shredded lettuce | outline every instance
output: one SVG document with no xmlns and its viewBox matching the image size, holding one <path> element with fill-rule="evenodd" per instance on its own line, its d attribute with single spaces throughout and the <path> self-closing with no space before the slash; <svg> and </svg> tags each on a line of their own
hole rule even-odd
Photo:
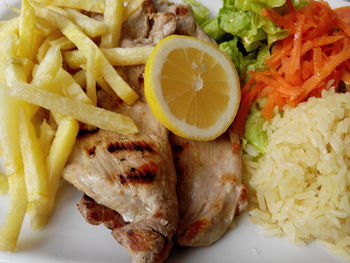
<svg viewBox="0 0 350 263">
<path fill-rule="evenodd" d="M 245 82 L 249 76 L 246 70 L 260 70 L 264 69 L 264 59 L 270 54 L 269 49 L 275 41 L 285 38 L 289 32 L 278 27 L 269 19 L 262 15 L 263 8 L 284 8 L 286 0 L 223 0 L 223 6 L 216 17 L 208 20 L 202 24 L 203 30 L 218 42 L 221 48 L 232 60 L 238 70 L 242 82 Z"/>
<path fill-rule="evenodd" d="M 262 115 L 258 105 L 257 103 L 254 103 L 253 108 L 252 106 L 251 111 L 247 119 L 245 129 L 245 137 L 248 143 L 252 145 L 260 154 L 264 154 L 266 151 L 268 145 L 268 141 L 266 132 L 264 129 L 264 124 L 266 121 Z"/>
<path fill-rule="evenodd" d="M 234 37 L 232 40 L 223 42 L 219 45 L 220 49 L 224 51 L 229 58 L 233 61 L 239 74 L 242 79 L 247 79 L 247 70 L 258 71 L 262 70 L 266 67 L 264 62 L 265 58 L 269 56 L 270 54 L 269 48 L 266 46 L 262 46 L 246 56 L 242 53 L 238 47 L 238 43 L 239 41 L 238 37 Z"/>
<path fill-rule="evenodd" d="M 195 0 L 182 0 L 183 2 L 188 4 L 191 5 L 194 15 L 198 24 L 201 25 L 208 20 L 209 20 L 210 16 L 210 12 L 209 9 L 202 4 Z"/>
</svg>

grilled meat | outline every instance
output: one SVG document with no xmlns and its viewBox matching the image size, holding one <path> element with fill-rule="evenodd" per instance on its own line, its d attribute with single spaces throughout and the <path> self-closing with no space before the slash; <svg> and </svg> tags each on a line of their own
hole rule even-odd
<svg viewBox="0 0 350 263">
<path fill-rule="evenodd" d="M 247 195 L 245 186 L 241 186 L 241 174 L 242 166 L 241 162 L 240 145 L 237 137 L 233 135 L 234 139 L 232 145 L 228 135 L 225 134 L 213 141 L 207 142 L 197 142 L 181 138 L 174 135 L 171 136 L 171 144 L 173 148 L 174 160 L 178 178 L 178 183 L 177 190 L 180 208 L 180 220 L 178 228 L 176 241 L 181 245 L 186 246 L 208 246 L 215 242 L 225 233 L 232 223 L 234 216 L 239 212 L 245 209 L 247 202 Z"/>
<path fill-rule="evenodd" d="M 93 225 L 102 224 L 111 229 L 114 238 L 129 251 L 133 262 L 162 262 L 166 259 L 172 244 L 172 239 L 177 227 L 179 210 L 176 193 L 176 177 L 167 131 L 152 115 L 143 97 L 143 79 L 144 65 L 117 68 L 118 72 L 140 95 L 140 100 L 133 106 L 126 105 L 118 98 L 99 90 L 98 95 L 98 103 L 100 107 L 126 114 L 133 118 L 140 130 L 139 135 L 125 136 L 102 130 L 92 133 L 87 133 L 79 137 L 63 174 L 64 178 L 85 194 L 78 205 L 79 210 L 86 220 Z M 178 189 L 180 205 L 181 219 L 177 241 L 183 245 L 208 245 L 218 239 L 227 229 L 236 211 L 244 207 L 244 188 L 240 186 L 240 156 L 238 152 L 233 153 L 227 137 L 223 137 L 214 142 L 197 143 L 172 136 L 172 142 L 175 146 L 176 164 L 180 172 Z M 125 47 L 148 45 L 155 45 L 160 39 L 175 33 L 195 36 L 211 41 L 197 25 L 188 5 L 178 4 L 171 4 L 166 1 L 159 1 L 154 3 L 150 0 L 146 0 L 138 11 L 123 24 L 120 46 Z M 209 189 L 212 193 L 207 200 L 201 198 Z M 216 165 L 221 162 L 221 168 L 216 169 L 209 164 Z M 208 153 L 197 158 L 198 151 Z M 202 164 L 200 170 L 190 167 Z M 212 159 L 204 165 L 205 159 Z M 204 187 L 202 192 L 198 191 L 200 187 Z M 182 152 L 177 150 L 182 146 Z M 220 220 L 225 220 L 222 226 Z M 221 161 L 220 155 L 225 161 Z M 193 188 L 190 183 L 194 182 Z M 213 189 L 209 188 L 212 183 Z"/>
</svg>

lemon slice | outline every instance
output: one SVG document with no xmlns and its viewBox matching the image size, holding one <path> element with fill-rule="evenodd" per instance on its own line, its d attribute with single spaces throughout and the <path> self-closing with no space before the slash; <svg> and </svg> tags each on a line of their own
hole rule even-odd
<svg viewBox="0 0 350 263">
<path fill-rule="evenodd" d="M 173 35 L 161 40 L 154 49 L 146 65 L 145 74 L 145 97 L 153 113 L 162 124 L 175 134 L 185 138 L 196 140 L 205 141 L 214 139 L 226 131 L 236 115 L 240 100 L 240 90 L 238 74 L 234 66 L 221 50 L 212 44 L 192 37 Z"/>
</svg>

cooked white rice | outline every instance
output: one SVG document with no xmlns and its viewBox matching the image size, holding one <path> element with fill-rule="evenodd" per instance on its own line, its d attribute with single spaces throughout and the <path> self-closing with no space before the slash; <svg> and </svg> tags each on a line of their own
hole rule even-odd
<svg viewBox="0 0 350 263">
<path fill-rule="evenodd" d="M 253 196 L 251 202 L 252 206 L 250 212 L 252 221 L 263 226 L 272 235 L 286 235 L 293 241 L 301 244 L 314 240 L 322 241 L 336 253 L 350 260 L 350 117 L 350 94 L 338 94 L 332 90 L 323 92 L 322 98 L 312 98 L 294 108 L 286 108 L 283 114 L 277 114 L 266 127 L 269 144 L 265 155 L 257 160 L 255 149 L 250 145 L 245 146 L 244 162 L 247 182 L 252 191 Z"/>
</svg>

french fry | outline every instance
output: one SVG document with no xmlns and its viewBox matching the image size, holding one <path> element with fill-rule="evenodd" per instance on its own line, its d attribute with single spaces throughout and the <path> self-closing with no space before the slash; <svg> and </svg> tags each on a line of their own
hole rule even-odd
<svg viewBox="0 0 350 263">
<path fill-rule="evenodd" d="M 93 105 L 96 105 L 97 101 L 96 86 L 96 74 L 97 76 L 96 67 L 97 62 L 96 51 L 95 53 L 96 49 L 97 48 L 93 47 L 91 49 L 90 55 L 87 59 L 86 68 L 86 89 L 87 95 L 90 99 Z"/>
<path fill-rule="evenodd" d="M 0 143 L 2 151 L 2 158 L 3 156 L 5 170 L 7 175 L 11 175 L 19 172 L 22 168 L 22 161 L 19 142 L 18 127 L 18 110 L 19 110 L 17 101 L 5 95 L 0 95 L 0 119 L 2 120 L 2 124 L 0 126 Z M 5 84 L 8 80 L 8 77 L 6 73 L 7 63 L 6 61 L 10 59 L 13 54 L 17 52 L 16 38 L 14 35 L 10 35 L 3 39 L 0 43 L 0 82 Z M 24 74 L 22 76 L 24 79 Z"/>
<path fill-rule="evenodd" d="M 31 5 L 29 4 L 28 0 L 22 0 L 22 5 L 21 14 L 19 20 L 19 39 L 18 56 L 28 58 L 32 60 L 35 58 L 36 54 L 37 47 L 38 47 L 41 40 L 41 37 L 36 29 L 35 12 Z"/>
<path fill-rule="evenodd" d="M 102 76 L 98 75 L 96 77 L 96 81 L 99 87 L 100 87 L 108 94 L 112 96 L 115 96 L 115 92 L 113 90 L 105 80 Z"/>
<path fill-rule="evenodd" d="M 125 10 L 123 18 L 123 22 L 124 22 L 140 8 L 144 1 L 145 0 L 131 0 L 133 1 L 128 1 L 128 4 Z"/>
<path fill-rule="evenodd" d="M 55 28 L 51 27 L 49 23 L 48 23 L 43 19 L 39 17 L 36 17 L 36 28 L 41 35 L 45 38 L 51 34 L 55 31 Z"/>
<path fill-rule="evenodd" d="M 67 8 L 65 10 L 70 18 L 82 29 L 84 33 L 86 33 L 89 37 L 93 38 L 105 34 L 107 30 L 106 24 L 102 22 L 89 17 L 81 13 L 76 10 Z"/>
<path fill-rule="evenodd" d="M 112 48 L 117 47 L 119 42 L 121 31 L 121 27 L 123 19 L 124 8 L 124 4 L 123 0 L 106 0 L 105 2 L 104 21 L 107 27 L 107 34 L 103 35 L 101 41 L 101 45 L 99 46 L 106 48 Z"/>
<path fill-rule="evenodd" d="M 86 74 L 84 70 L 81 70 L 79 71 L 73 75 L 74 80 L 82 87 L 84 87 L 86 84 Z"/>
<path fill-rule="evenodd" d="M 109 85 L 103 78 L 102 76 L 98 75 L 96 77 L 96 81 L 99 87 L 100 87 L 106 92 L 112 96 L 115 96 L 115 92 L 113 90 Z M 82 87 L 84 87 L 86 84 L 86 74 L 85 70 L 80 70 L 82 71 L 78 71 L 73 77 L 76 82 Z"/>
<path fill-rule="evenodd" d="M 49 153 L 50 147 L 55 134 L 55 132 L 52 127 L 48 124 L 46 120 L 44 119 L 40 126 L 40 134 L 39 141 L 41 146 L 41 150 L 44 156 L 47 156 Z"/>
<path fill-rule="evenodd" d="M 89 98 L 82 89 L 81 87 L 69 73 L 62 68 L 61 68 L 57 74 L 53 84 L 57 86 L 57 89 L 61 89 L 62 90 L 64 95 L 71 98 L 87 104 L 92 104 L 91 100 Z M 64 83 L 64 85 L 61 84 Z"/>
<path fill-rule="evenodd" d="M 16 34 L 18 33 L 19 17 L 15 17 L 15 18 L 9 20 L 4 23 L 0 28 L 0 39 L 2 39 L 10 34 Z"/>
<path fill-rule="evenodd" d="M 37 52 L 37 53 L 36 57 L 39 63 L 43 60 L 47 52 L 52 45 L 49 43 L 52 41 L 58 39 L 62 36 L 61 32 L 57 31 L 53 31 L 50 35 L 49 34 L 40 46 Z"/>
<path fill-rule="evenodd" d="M 86 59 L 84 55 L 78 50 L 75 50 L 71 51 L 67 51 L 63 53 L 63 58 L 64 60 L 68 65 L 71 69 L 75 69 L 82 68 L 83 65 L 86 64 Z"/>
<path fill-rule="evenodd" d="M 61 37 L 61 38 L 55 40 L 49 41 L 49 42 L 51 46 L 58 46 L 61 50 L 65 50 L 74 48 L 75 46 L 70 40 L 65 37 Z"/>
<path fill-rule="evenodd" d="M 143 47 L 123 48 L 101 48 L 102 53 L 103 53 L 108 61 L 114 66 L 126 66 L 135 65 L 146 64 L 147 61 L 154 47 L 148 46 L 141 46 Z M 67 51 L 63 53 L 64 61 L 73 69 L 81 68 L 81 65 L 83 65 L 87 62 L 84 56 L 79 50 L 74 50 L 72 51 Z"/>
<path fill-rule="evenodd" d="M 48 9 L 44 8 L 37 8 L 37 14 L 41 17 L 46 19 L 61 30 L 64 35 L 73 42 L 84 55 L 87 59 L 92 48 L 96 48 L 96 56 L 101 62 L 101 66 L 100 73 L 107 82 L 120 98 L 130 105 L 134 103 L 138 98 L 137 94 L 118 74 L 111 64 L 107 60 L 99 49 L 92 40 L 85 35 L 77 26 L 68 19 Z"/>
<path fill-rule="evenodd" d="M 35 87 L 31 85 L 20 82 L 18 82 L 10 88 L 6 85 L 0 83 L 0 94 L 5 95 L 37 105 L 50 110 L 54 112 L 58 112 L 66 116 L 69 116 L 82 122 L 88 124 L 107 130 L 124 134 L 133 134 L 138 132 L 136 125 L 130 117 L 90 105 L 68 98 Z"/>
<path fill-rule="evenodd" d="M 44 161 L 44 157 L 40 143 L 35 133 L 35 129 L 32 123 L 29 118 L 28 113 L 21 111 L 19 120 L 20 140 L 20 145 L 22 154 L 22 158 L 24 166 L 24 173 L 27 192 L 27 199 L 29 203 L 34 202 L 43 202 L 47 201 L 48 191 L 47 176 L 47 172 L 46 167 Z"/>
<path fill-rule="evenodd" d="M 8 177 L 9 190 L 10 202 L 10 206 L 5 218 L 3 224 L 0 229 L 0 251 L 14 251 L 16 248 L 17 242 L 21 229 L 23 221 L 27 208 L 27 204 L 26 189 L 24 179 L 23 169 L 13 174 Z"/>
<path fill-rule="evenodd" d="M 8 178 L 0 173 L 0 195 L 4 195 L 8 193 Z"/>
<path fill-rule="evenodd" d="M 3 122 L 0 126 L 0 141 L 6 174 L 9 175 L 8 180 L 8 188 L 10 199 L 10 205 L 3 224 L 0 229 L 0 250 L 7 251 L 15 251 L 22 224 L 27 208 L 27 202 L 26 189 L 24 179 L 23 164 L 19 140 L 19 132 L 18 127 L 19 123 L 18 118 L 19 108 L 22 103 L 20 103 L 16 100 L 4 95 L 0 95 L 0 117 Z M 17 52 L 17 40 L 15 36 L 9 35 L 5 41 L 1 43 L 2 45 L 0 49 L 0 83 L 8 82 L 12 84 L 12 78 L 23 80 L 26 78 L 24 71 L 15 71 L 11 77 L 6 73 L 6 69 L 10 66 L 19 67 L 14 64 L 6 62 Z"/>
<path fill-rule="evenodd" d="M 153 47 L 149 46 L 143 46 L 141 47 L 125 48 L 121 48 L 101 49 L 101 50 L 109 62 L 113 65 L 120 65 L 124 66 L 135 65 L 146 64 L 147 61 L 153 49 Z"/>
<path fill-rule="evenodd" d="M 54 206 L 56 193 L 58 188 L 59 180 L 61 176 L 62 172 L 67 161 L 71 151 L 76 139 L 79 129 L 79 125 L 77 121 L 69 117 L 64 117 L 61 121 L 59 125 L 48 156 L 46 162 L 47 168 L 48 166 L 49 176 L 48 180 L 50 185 L 49 190 L 48 202 L 42 206 L 41 210 L 37 214 L 35 218 L 35 226 L 39 229 L 46 225 L 51 214 Z"/>
<path fill-rule="evenodd" d="M 104 1 L 102 0 L 34 0 L 35 2 L 47 5 L 50 5 L 62 7 L 73 8 L 78 10 L 82 10 L 94 12 L 103 14 L 104 10 Z"/>
<path fill-rule="evenodd" d="M 40 64 L 39 65 L 34 75 L 31 83 L 39 88 L 52 91 L 53 85 L 52 87 L 52 83 L 57 73 L 62 66 L 62 57 L 60 49 L 60 47 L 56 46 L 52 46 L 47 52 L 44 58 Z"/>
</svg>

